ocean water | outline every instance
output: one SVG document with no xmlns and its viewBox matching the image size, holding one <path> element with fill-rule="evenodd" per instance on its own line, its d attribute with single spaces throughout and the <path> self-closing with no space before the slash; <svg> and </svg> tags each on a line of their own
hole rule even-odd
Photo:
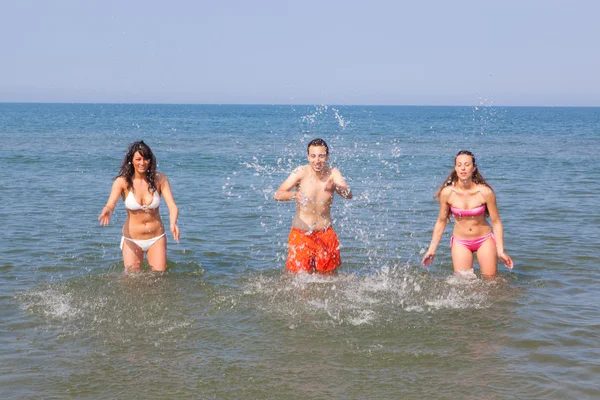
<svg viewBox="0 0 600 400">
<path fill-rule="evenodd" d="M 600 155 L 600 108 L 424 107 L 43 104 L 0 104 L 0 223 L 0 388 L 3 398 L 199 398 L 420 399 L 424 398 L 475 399 L 600 398 L 600 268 Z M 452 167 L 454 154 L 460 149 L 474 150 L 481 171 L 496 191 L 505 231 L 506 250 L 516 263 L 513 272 L 501 266 L 494 281 L 454 278 L 448 244 L 452 225 L 448 225 L 433 267 L 422 268 L 419 261 L 428 245 L 438 208 L 432 196 Z M 125 212 L 121 203 L 107 228 L 97 221 L 129 142 L 142 139 L 153 148 L 161 170 L 169 177 L 180 212 L 181 243 L 169 239 L 167 274 L 124 275 L 119 244 Z M 354 200 L 335 199 L 332 213 L 342 247 L 343 264 L 335 276 L 289 275 L 284 270 L 287 238 L 295 205 L 272 201 L 273 193 L 295 167 L 305 162 L 306 144 L 315 137 L 323 137 L 331 148 L 331 164 L 340 169 L 355 192 Z M 169 211 L 163 203 L 160 214 L 167 220 Z"/>
</svg>

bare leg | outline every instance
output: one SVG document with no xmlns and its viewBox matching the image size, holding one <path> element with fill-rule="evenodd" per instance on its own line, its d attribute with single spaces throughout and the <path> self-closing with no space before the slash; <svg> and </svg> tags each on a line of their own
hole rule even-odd
<svg viewBox="0 0 600 400">
<path fill-rule="evenodd" d="M 477 258 L 480 266 L 481 272 L 483 276 L 495 276 L 497 272 L 497 263 L 498 265 L 497 253 L 495 243 L 491 236 L 480 246 L 477 252 Z"/>
<path fill-rule="evenodd" d="M 166 235 L 161 238 L 148 249 L 146 256 L 151 269 L 153 271 L 163 272 L 166 271 L 167 251 L 167 244 Z"/>
<path fill-rule="evenodd" d="M 123 244 L 122 251 L 124 267 L 126 272 L 140 272 L 143 259 L 143 252 L 139 246 L 132 242 L 128 240 L 123 240 Z"/>
<path fill-rule="evenodd" d="M 467 248 L 463 245 L 454 241 L 452 245 L 451 251 L 453 263 L 455 273 L 464 272 L 469 270 L 473 268 L 473 259 L 474 261 L 473 253 Z"/>
</svg>

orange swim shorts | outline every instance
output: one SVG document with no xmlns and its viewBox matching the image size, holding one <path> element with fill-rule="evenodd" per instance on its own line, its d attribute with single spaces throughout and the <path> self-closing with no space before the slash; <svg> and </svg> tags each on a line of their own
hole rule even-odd
<svg viewBox="0 0 600 400">
<path fill-rule="evenodd" d="M 337 235 L 331 226 L 323 231 L 316 231 L 310 232 L 292 228 L 288 241 L 288 256 L 285 268 L 294 273 L 301 272 L 311 272 L 316 271 L 320 272 L 333 271 L 341 264 L 340 247 Z"/>
</svg>

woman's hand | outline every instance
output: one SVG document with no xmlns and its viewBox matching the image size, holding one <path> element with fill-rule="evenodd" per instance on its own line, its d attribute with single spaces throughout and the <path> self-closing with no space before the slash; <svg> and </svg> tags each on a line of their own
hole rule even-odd
<svg viewBox="0 0 600 400">
<path fill-rule="evenodd" d="M 434 260 L 435 254 L 435 253 L 429 250 L 425 253 L 425 254 L 422 261 L 423 266 L 428 266 L 432 264 Z"/>
<path fill-rule="evenodd" d="M 105 226 L 109 224 L 112 213 L 112 210 L 108 207 L 104 207 L 101 213 L 98 218 L 98 219 L 103 226 Z"/>
<path fill-rule="evenodd" d="M 170 229 L 176 242 L 179 242 L 179 239 L 180 235 L 178 226 L 174 223 L 171 223 L 170 225 Z"/>
<path fill-rule="evenodd" d="M 504 264 L 508 269 L 512 269 L 513 267 L 513 262 L 512 260 L 506 253 L 502 252 L 503 253 L 498 253 L 498 257 Z"/>
</svg>

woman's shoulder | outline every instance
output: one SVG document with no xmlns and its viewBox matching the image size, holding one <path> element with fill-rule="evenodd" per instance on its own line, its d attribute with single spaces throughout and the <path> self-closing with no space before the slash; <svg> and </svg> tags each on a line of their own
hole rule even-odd
<svg viewBox="0 0 600 400">
<path fill-rule="evenodd" d="M 163 184 L 168 183 L 168 179 L 166 175 L 164 173 L 160 172 L 156 172 L 155 177 L 155 182 L 160 191 L 160 189 Z"/>
<path fill-rule="evenodd" d="M 127 181 L 125 177 L 123 176 L 117 176 L 114 181 L 114 185 L 118 186 L 122 188 L 127 188 Z"/>
<path fill-rule="evenodd" d="M 478 190 L 484 197 L 493 196 L 494 196 L 494 192 L 491 187 L 488 186 L 484 184 L 479 184 L 478 186 Z"/>
<path fill-rule="evenodd" d="M 445 186 L 441 189 L 440 194 L 441 195 L 446 195 L 448 196 L 456 192 L 456 187 L 455 189 L 454 185 L 450 184 L 450 185 Z"/>
<path fill-rule="evenodd" d="M 113 194 L 116 190 L 117 191 L 119 192 L 121 196 L 125 197 L 128 193 L 128 184 L 126 178 L 122 176 L 117 176 L 114 180 L 112 187 L 112 192 Z"/>
<path fill-rule="evenodd" d="M 455 191 L 455 188 L 451 185 L 449 185 L 442 188 L 439 194 L 440 201 L 447 201 L 450 197 Z"/>
</svg>

